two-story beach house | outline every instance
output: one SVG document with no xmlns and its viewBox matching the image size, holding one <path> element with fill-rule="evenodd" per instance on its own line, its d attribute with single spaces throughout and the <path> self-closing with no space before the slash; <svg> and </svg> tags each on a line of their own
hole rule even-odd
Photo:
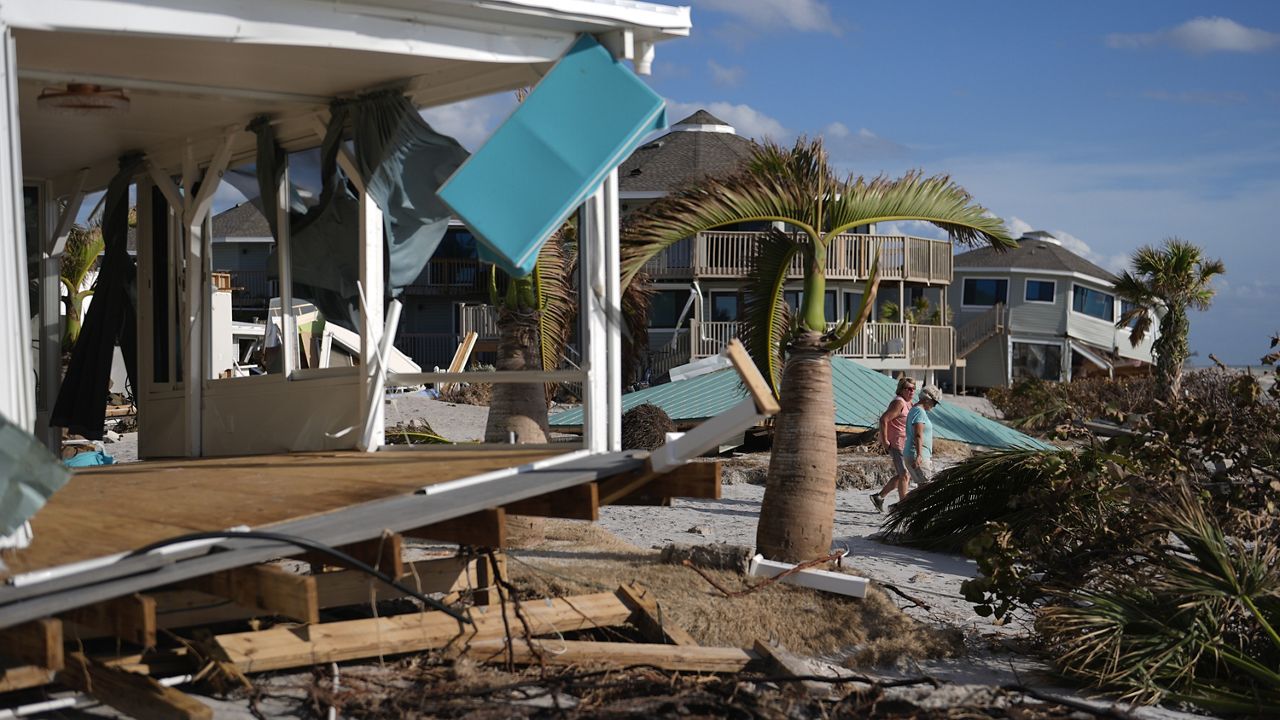
<svg viewBox="0 0 1280 720">
<path fill-rule="evenodd" d="M 1136 348 L 1131 344 L 1129 328 L 1115 326 L 1125 307 L 1114 293 L 1115 275 L 1063 247 L 1050 233 L 1038 231 L 1025 234 L 1014 249 L 1000 253 L 990 248 L 980 248 L 954 256 L 955 281 L 950 290 L 957 344 L 957 367 L 952 379 L 955 385 L 984 388 L 1008 386 L 1025 377 L 1059 381 L 1094 373 L 1132 372 L 1150 364 L 1154 329 Z"/>
<path fill-rule="evenodd" d="M 863 226 L 837 239 L 829 256 L 826 314 L 830 323 L 857 312 L 873 260 L 879 254 L 882 281 L 871 323 L 839 353 L 878 370 L 912 372 L 926 376 L 952 366 L 954 334 L 945 319 L 946 289 L 952 278 L 952 244 L 944 240 L 877 234 L 874 226 Z M 672 245 L 645 266 L 655 288 L 650 317 L 650 374 L 654 380 L 675 365 L 716 354 L 738 334 L 743 309 L 742 288 L 757 242 L 767 225 L 748 223 L 705 232 Z M 752 152 L 753 142 L 736 134 L 734 127 L 703 110 L 673 125 L 668 132 L 638 148 L 619 168 L 620 198 L 625 215 L 698 178 L 724 176 L 740 169 Z M 798 308 L 802 293 L 802 268 L 797 258 L 784 291 L 787 302 Z M 923 307 L 922 297 L 931 309 L 913 314 L 903 308 Z"/>
</svg>

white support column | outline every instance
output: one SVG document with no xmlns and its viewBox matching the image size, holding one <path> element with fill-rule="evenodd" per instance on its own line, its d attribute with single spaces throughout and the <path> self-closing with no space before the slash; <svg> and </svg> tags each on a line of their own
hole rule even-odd
<svg viewBox="0 0 1280 720">
<path fill-rule="evenodd" d="M 42 190 L 42 200 L 46 206 L 46 227 L 51 228 L 48 239 L 43 245 L 44 250 L 41 263 L 40 308 L 39 374 L 41 385 L 41 397 L 39 403 L 41 421 L 36 434 L 43 437 L 47 447 L 56 452 L 61 448 L 61 432 L 48 424 L 60 388 L 61 378 L 61 342 L 63 330 L 60 297 L 60 265 L 70 230 L 81 207 L 84 198 L 83 187 L 88 170 L 82 170 L 77 179 L 76 186 L 61 214 L 57 213 L 57 198 L 50 197 L 51 185 L 47 182 Z"/>
<path fill-rule="evenodd" d="M 584 204 L 580 219 L 579 236 L 579 264 L 582 275 L 579 287 L 579 295 L 584 366 L 588 376 L 584 383 L 583 416 L 584 444 L 586 449 L 594 453 L 608 452 L 610 445 L 608 372 L 609 374 L 608 339 L 609 325 L 604 302 L 606 294 L 605 210 L 604 193 L 599 190 L 588 197 Z"/>
<path fill-rule="evenodd" d="M 0 369 L 0 413 L 21 428 L 32 432 L 35 428 L 35 383 L 31 354 L 31 331 L 29 307 L 24 208 L 22 194 L 22 170 L 19 120 L 17 110 L 18 85 L 13 34 L 7 26 L 0 26 L 0 139 L 0 246 Z"/>
<path fill-rule="evenodd" d="M 214 195 L 229 162 L 235 131 L 230 130 L 202 177 L 198 192 L 193 193 L 191 184 L 186 185 L 183 212 L 184 251 L 186 260 L 184 297 L 185 301 L 182 330 L 184 395 L 187 420 L 185 450 L 188 457 L 202 456 L 203 382 L 208 377 L 209 353 L 206 312 L 210 291 L 211 278 L 205 272 L 208 241 L 206 222 L 211 209 Z M 184 156 L 184 183 L 193 183 L 192 177 L 196 174 L 190 144 Z"/>
<path fill-rule="evenodd" d="M 278 278 L 281 315 L 281 341 L 280 352 L 282 373 L 286 379 L 298 368 L 298 333 L 296 319 L 293 311 L 291 245 L 290 226 L 290 183 L 288 169 L 286 165 L 276 189 L 277 199 L 277 244 Z"/>
<path fill-rule="evenodd" d="M 363 381 L 360 385 L 360 406 L 363 410 L 361 415 L 368 432 L 369 443 L 362 450 L 373 451 L 385 443 L 384 403 L 381 397 L 375 397 L 373 393 L 378 392 L 376 357 L 382 336 L 384 323 L 384 308 L 383 299 L 385 292 L 383 272 L 384 250 L 382 212 L 372 197 L 362 189 L 360 193 L 360 258 L 359 269 L 363 300 L 361 323 L 361 364 Z"/>
<path fill-rule="evenodd" d="M 622 414 L 622 342 L 623 320 L 621 298 L 620 235 L 620 217 L 617 168 L 614 168 L 605 179 L 601 189 L 603 210 L 604 270 L 605 290 L 603 302 L 606 319 L 606 355 L 608 364 L 606 375 L 608 426 L 608 452 L 618 452 L 622 450 L 621 418 Z"/>
</svg>

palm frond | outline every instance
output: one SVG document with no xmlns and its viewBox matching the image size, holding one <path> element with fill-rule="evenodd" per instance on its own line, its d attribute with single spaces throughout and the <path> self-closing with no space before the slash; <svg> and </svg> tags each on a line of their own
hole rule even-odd
<svg viewBox="0 0 1280 720">
<path fill-rule="evenodd" d="M 744 295 L 744 309 L 740 333 L 752 358 L 777 395 L 780 388 L 784 356 L 784 342 L 790 330 L 791 320 L 788 306 L 783 300 L 783 289 L 793 258 L 805 248 L 792 236 L 772 228 L 759 241 Z"/>
<path fill-rule="evenodd" d="M 574 264 L 568 254 L 565 241 L 562 233 L 556 233 L 542 247 L 535 268 L 541 366 L 545 370 L 556 370 L 561 363 L 576 317 L 577 305 L 575 288 L 572 278 Z"/>
<path fill-rule="evenodd" d="M 929 483 L 911 492 L 903 500 L 892 507 L 884 526 L 904 543 L 925 548 L 959 550 L 971 539 L 979 534 L 989 522 L 1004 522 L 1015 528 L 1022 523 L 1043 517 L 1043 509 L 1018 507 L 1011 501 L 1031 486 L 1047 483 L 1065 463 L 1077 461 L 1074 451 L 1011 450 L 979 454 L 962 463 L 943 470 Z"/>
<path fill-rule="evenodd" d="M 918 170 L 895 180 L 881 176 L 869 181 L 862 178 L 851 179 L 840 186 L 838 193 L 826 206 L 826 231 L 834 235 L 864 224 L 908 220 L 928 222 L 948 232 L 954 242 L 969 245 L 985 242 L 998 249 L 1012 248 L 1016 245 L 1002 221 L 972 199 L 969 193 L 944 174 L 925 178 Z"/>
</svg>

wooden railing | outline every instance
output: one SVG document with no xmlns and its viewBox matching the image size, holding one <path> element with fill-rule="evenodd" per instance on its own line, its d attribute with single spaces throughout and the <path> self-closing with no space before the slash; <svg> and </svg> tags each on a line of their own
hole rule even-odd
<svg viewBox="0 0 1280 720">
<path fill-rule="evenodd" d="M 494 307 L 487 305 L 463 305 L 459 307 L 459 336 L 465 336 L 470 332 L 476 332 L 479 340 L 493 340 L 498 338 L 497 316 Z"/>
<path fill-rule="evenodd" d="M 956 331 L 956 358 L 963 358 L 981 346 L 986 340 L 1003 331 L 1006 325 L 1006 306 L 1002 303 L 997 303 L 989 309 L 966 323 Z"/>
<path fill-rule="evenodd" d="M 832 239 L 827 251 L 826 274 L 829 279 L 862 280 L 869 276 L 872 264 L 878 255 L 881 279 L 947 284 L 952 280 L 952 244 L 948 241 L 906 236 L 843 234 Z M 759 240 L 764 233 L 739 231 L 708 231 L 675 244 L 648 262 L 644 267 L 653 279 L 717 278 L 741 278 L 750 271 Z M 792 263 L 787 276 L 797 278 L 804 274 L 803 259 L 797 256 Z"/>
<path fill-rule="evenodd" d="M 952 361 L 955 345 L 953 329 L 948 326 L 923 325 L 900 323 L 867 323 L 851 341 L 837 350 L 836 355 L 858 359 L 903 360 L 903 367 L 949 367 Z M 692 357 L 696 359 L 718 353 L 732 339 L 738 336 L 739 322 L 703 322 L 692 320 L 692 330 L 694 337 Z M 828 329 L 832 329 L 835 324 L 828 324 Z"/>
<path fill-rule="evenodd" d="M 678 329 L 669 343 L 655 350 L 650 351 L 646 358 L 646 369 L 649 381 L 653 382 L 668 372 L 674 367 L 690 362 L 690 331 L 686 329 Z"/>
<path fill-rule="evenodd" d="M 245 300 L 265 300 L 278 296 L 278 283 L 276 279 L 269 278 L 266 270 L 215 270 L 215 273 L 224 273 L 230 275 L 231 290 L 233 294 L 233 305 Z"/>
<path fill-rule="evenodd" d="M 419 276 L 405 290 L 407 294 L 428 295 L 468 294 L 484 291 L 487 286 L 487 267 L 475 259 L 449 258 L 437 258 L 429 261 Z"/>
</svg>

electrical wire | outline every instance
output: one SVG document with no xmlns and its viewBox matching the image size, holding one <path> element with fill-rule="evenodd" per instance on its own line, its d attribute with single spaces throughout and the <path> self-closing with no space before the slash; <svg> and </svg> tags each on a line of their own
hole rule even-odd
<svg viewBox="0 0 1280 720">
<path fill-rule="evenodd" d="M 316 552 L 333 558 L 339 564 L 359 571 L 372 576 L 401 592 L 468 625 L 475 624 L 468 616 L 402 584 L 379 570 L 333 547 L 302 537 L 263 531 L 209 531 L 188 534 L 167 539 L 150 544 L 130 553 L 129 557 L 144 555 L 159 548 L 175 544 L 199 540 L 218 539 L 253 539 L 277 542 Z"/>
</svg>

